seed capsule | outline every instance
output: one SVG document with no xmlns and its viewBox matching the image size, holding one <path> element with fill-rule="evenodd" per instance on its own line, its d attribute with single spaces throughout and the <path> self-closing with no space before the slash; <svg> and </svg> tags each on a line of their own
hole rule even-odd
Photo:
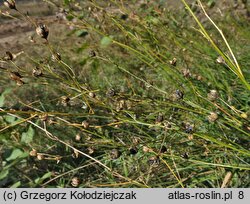
<svg viewBox="0 0 250 204">
<path fill-rule="evenodd" d="M 116 94 L 114 89 L 110 88 L 106 93 L 106 94 L 108 97 L 112 97 L 116 95 L 114 94 Z"/>
<path fill-rule="evenodd" d="M 167 151 L 167 147 L 166 146 L 162 146 L 161 150 L 159 151 L 162 153 L 168 152 Z"/>
<path fill-rule="evenodd" d="M 58 123 L 54 120 L 50 118 L 47 120 L 47 124 L 49 125 L 53 125 Z"/>
<path fill-rule="evenodd" d="M 182 99 L 183 99 L 184 95 L 184 93 L 178 89 L 178 90 L 175 91 L 172 95 L 172 100 L 175 101 Z"/>
<path fill-rule="evenodd" d="M 92 98 L 96 98 L 94 97 L 96 96 L 94 92 L 89 92 L 89 96 Z"/>
<path fill-rule="evenodd" d="M 185 159 L 189 159 L 189 155 L 186 151 L 183 155 L 180 156 Z"/>
<path fill-rule="evenodd" d="M 89 122 L 85 120 L 85 121 L 82 122 L 82 125 L 84 129 L 87 129 L 89 126 Z"/>
<path fill-rule="evenodd" d="M 35 157 L 37 156 L 37 151 L 34 149 L 32 149 L 29 153 L 30 156 Z"/>
<path fill-rule="evenodd" d="M 183 75 L 183 76 L 189 78 L 187 77 L 191 77 L 191 73 L 190 69 L 185 68 L 182 70 L 181 71 Z"/>
<path fill-rule="evenodd" d="M 24 84 L 24 83 L 21 78 L 23 77 L 17 72 L 10 72 L 10 78 L 14 81 L 15 81 L 18 86 L 20 86 Z"/>
<path fill-rule="evenodd" d="M 224 64 L 225 62 L 225 61 L 222 56 L 219 56 L 216 60 L 217 63 L 220 64 Z"/>
<path fill-rule="evenodd" d="M 38 68 L 34 68 L 32 71 L 32 75 L 35 77 L 38 77 L 43 75 L 42 71 L 40 71 L 42 70 Z"/>
<path fill-rule="evenodd" d="M 19 86 L 25 85 L 23 84 L 25 83 L 21 80 L 17 80 L 19 81 L 16 81 L 16 85 Z"/>
<path fill-rule="evenodd" d="M 185 132 L 188 133 L 192 133 L 194 130 L 194 124 L 186 123 L 185 126 Z"/>
<path fill-rule="evenodd" d="M 161 123 L 164 119 L 163 114 L 160 113 L 156 118 L 156 123 Z"/>
<path fill-rule="evenodd" d="M 95 57 L 96 56 L 96 52 L 93 50 L 92 49 L 89 53 L 89 57 Z"/>
<path fill-rule="evenodd" d="M 40 160 L 44 160 L 44 155 L 40 154 L 37 154 L 37 159 Z"/>
<path fill-rule="evenodd" d="M 61 99 L 61 103 L 64 107 L 65 106 L 69 105 L 70 99 L 70 98 L 66 96 L 62 96 Z"/>
<path fill-rule="evenodd" d="M 120 154 L 119 150 L 116 149 L 112 149 L 110 153 L 110 155 L 111 159 L 115 159 L 119 158 L 119 157 L 121 153 Z"/>
<path fill-rule="evenodd" d="M 116 105 L 116 111 L 118 112 L 124 109 L 126 109 L 126 101 L 124 100 L 119 100 Z"/>
<path fill-rule="evenodd" d="M 48 118 L 48 114 L 46 113 L 42 113 L 44 114 L 39 115 L 39 119 L 40 119 L 45 122 L 45 120 L 46 122 Z"/>
<path fill-rule="evenodd" d="M 79 152 L 76 150 L 74 150 L 74 153 L 72 155 L 73 158 L 78 158 L 79 156 Z"/>
<path fill-rule="evenodd" d="M 132 137 L 132 141 L 133 145 L 138 145 L 140 141 L 140 138 L 138 137 Z"/>
<path fill-rule="evenodd" d="M 125 20 L 129 17 L 128 14 L 123 14 L 119 17 L 123 20 Z"/>
<path fill-rule="evenodd" d="M 12 53 L 8 51 L 6 53 L 6 57 L 5 55 L 4 60 L 10 61 L 14 60 L 12 59 L 14 58 Z"/>
<path fill-rule="evenodd" d="M 10 72 L 10 77 L 11 79 L 16 81 L 21 79 L 22 77 L 19 72 Z"/>
<path fill-rule="evenodd" d="M 87 150 L 88 150 L 88 154 L 90 154 L 90 155 L 94 153 L 94 148 L 92 147 L 88 147 Z"/>
<path fill-rule="evenodd" d="M 211 112 L 209 116 L 208 117 L 208 121 L 211 122 L 215 122 L 218 118 L 218 114 L 214 112 Z"/>
<path fill-rule="evenodd" d="M 142 151 L 146 153 L 149 152 L 150 152 L 151 149 L 146 146 L 143 146 L 142 149 Z"/>
<path fill-rule="evenodd" d="M 176 66 L 177 62 L 177 60 L 178 59 L 174 58 L 168 62 L 170 63 L 170 64 L 174 66 Z"/>
<path fill-rule="evenodd" d="M 193 140 L 193 134 L 189 134 L 188 137 L 189 140 Z"/>
<path fill-rule="evenodd" d="M 203 80 L 202 79 L 202 76 L 199 75 L 195 78 L 199 81 Z"/>
<path fill-rule="evenodd" d="M 138 152 L 137 148 L 133 147 L 129 149 L 130 154 L 134 155 Z"/>
<path fill-rule="evenodd" d="M 78 187 L 80 183 L 80 179 L 77 177 L 73 177 L 71 181 L 71 185 L 74 187 Z"/>
<path fill-rule="evenodd" d="M 42 24 L 39 24 L 37 28 L 36 29 L 36 33 L 42 38 L 46 39 L 46 41 L 49 34 L 49 31 L 46 25 Z"/>
<path fill-rule="evenodd" d="M 172 126 L 170 122 L 164 122 L 163 124 L 164 126 L 164 128 L 167 132 L 167 130 L 171 129 Z"/>
<path fill-rule="evenodd" d="M 158 157 L 154 156 L 153 156 L 149 158 L 148 161 L 149 165 L 154 166 L 152 167 L 157 167 L 158 166 L 160 162 Z"/>
<path fill-rule="evenodd" d="M 60 61 L 61 60 L 61 56 L 60 53 L 56 53 L 52 54 L 52 60 L 55 61 Z"/>
<path fill-rule="evenodd" d="M 77 141 L 80 141 L 81 139 L 81 135 L 79 134 L 78 133 L 75 137 L 76 142 Z"/>
<path fill-rule="evenodd" d="M 215 90 L 210 90 L 210 91 L 207 95 L 208 100 L 213 101 L 217 100 L 219 97 L 219 95 L 217 91 Z"/>
<path fill-rule="evenodd" d="M 16 8 L 15 0 L 5 0 L 4 3 L 4 5 L 10 9 L 18 10 Z"/>
</svg>

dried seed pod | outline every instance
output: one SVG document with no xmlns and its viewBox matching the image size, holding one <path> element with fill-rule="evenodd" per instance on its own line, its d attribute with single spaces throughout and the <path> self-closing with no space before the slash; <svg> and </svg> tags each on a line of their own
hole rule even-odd
<svg viewBox="0 0 250 204">
<path fill-rule="evenodd" d="M 192 133 L 194 130 L 194 124 L 186 123 L 185 126 L 185 132 L 188 133 Z"/>
<path fill-rule="evenodd" d="M 94 148 L 92 147 L 88 147 L 87 150 L 88 150 L 88 154 L 90 154 L 90 155 L 94 153 Z"/>
<path fill-rule="evenodd" d="M 89 122 L 85 120 L 85 121 L 82 122 L 82 125 L 84 129 L 90 128 L 89 127 Z"/>
<path fill-rule="evenodd" d="M 133 105 L 132 101 L 128 100 L 126 102 L 126 106 L 127 110 L 131 110 Z"/>
<path fill-rule="evenodd" d="M 152 152 L 151 151 L 151 149 L 146 146 L 142 146 L 144 147 L 142 149 L 144 153 Z"/>
<path fill-rule="evenodd" d="M 52 56 L 52 60 L 55 61 L 60 61 L 61 60 L 61 56 L 60 53 L 53 53 Z"/>
<path fill-rule="evenodd" d="M 181 91 L 177 89 L 172 95 L 172 100 L 175 101 L 182 99 L 183 99 L 184 95 L 185 94 Z"/>
<path fill-rule="evenodd" d="M 184 93 L 182 91 L 178 90 L 176 90 L 175 93 L 178 99 L 183 99 Z"/>
<path fill-rule="evenodd" d="M 129 150 L 130 154 L 135 155 L 138 151 L 136 147 L 131 147 Z"/>
<path fill-rule="evenodd" d="M 170 63 L 170 64 L 174 66 L 176 66 L 177 62 L 177 60 L 178 59 L 174 58 L 168 62 Z"/>
<path fill-rule="evenodd" d="M 116 111 L 118 112 L 122 110 L 126 109 L 126 101 L 124 100 L 119 100 L 116 105 Z"/>
<path fill-rule="evenodd" d="M 77 141 L 80 141 L 81 139 L 81 135 L 79 134 L 78 133 L 75 137 L 76 142 Z"/>
<path fill-rule="evenodd" d="M 49 118 L 47 122 L 48 125 L 53 125 L 57 123 L 56 121 L 50 118 Z"/>
<path fill-rule="evenodd" d="M 199 75 L 195 78 L 199 81 L 203 80 L 202 79 L 202 76 Z"/>
<path fill-rule="evenodd" d="M 188 152 L 186 152 L 182 155 L 180 156 L 185 159 L 189 159 L 189 156 Z"/>
<path fill-rule="evenodd" d="M 14 81 L 15 81 L 18 86 L 20 86 L 24 84 L 24 83 L 21 78 L 23 77 L 17 72 L 10 72 L 10 78 Z"/>
<path fill-rule="evenodd" d="M 215 122 L 218 118 L 218 114 L 214 112 L 211 112 L 209 116 L 208 117 L 208 121 L 211 122 Z"/>
<path fill-rule="evenodd" d="M 92 58 L 96 56 L 96 52 L 93 50 L 92 49 L 89 53 L 89 57 L 93 57 Z"/>
<path fill-rule="evenodd" d="M 45 120 L 46 122 L 48 118 L 48 114 L 46 113 L 41 113 L 43 114 L 39 115 L 39 119 L 45 122 Z"/>
<path fill-rule="evenodd" d="M 34 36 L 29 36 L 29 38 L 30 42 L 35 43 L 37 41 L 34 40 Z"/>
<path fill-rule="evenodd" d="M 36 67 L 36 69 L 35 67 L 32 71 L 32 75 L 35 77 L 39 77 L 43 75 L 42 70 Z"/>
<path fill-rule="evenodd" d="M 106 94 L 108 97 L 112 97 L 116 95 L 116 93 L 114 89 L 110 88 L 106 93 Z"/>
<path fill-rule="evenodd" d="M 62 157 L 58 156 L 55 158 L 57 164 L 61 161 Z"/>
<path fill-rule="evenodd" d="M 115 159 L 119 158 L 119 157 L 121 154 L 118 149 L 112 149 L 110 153 L 110 155 L 111 159 Z"/>
<path fill-rule="evenodd" d="M 162 146 L 160 150 L 161 153 L 163 153 L 167 152 L 167 147 L 166 146 Z"/>
<path fill-rule="evenodd" d="M 70 99 L 70 98 L 66 96 L 62 96 L 61 99 L 61 103 L 64 107 L 65 106 L 69 105 Z"/>
<path fill-rule="evenodd" d="M 162 112 L 161 114 L 160 112 L 156 118 L 156 123 L 161 123 L 164 119 Z"/>
<path fill-rule="evenodd" d="M 34 149 L 32 149 L 29 153 L 30 156 L 35 157 L 37 156 L 37 151 Z"/>
<path fill-rule="evenodd" d="M 164 129 L 167 130 L 171 129 L 172 126 L 170 122 L 164 122 L 163 125 L 164 125 Z"/>
<path fill-rule="evenodd" d="M 128 16 L 129 18 L 128 14 L 122 14 L 120 17 L 121 20 L 127 20 Z"/>
<path fill-rule="evenodd" d="M 191 73 L 190 69 L 185 68 L 181 70 L 182 73 L 184 77 L 191 77 Z"/>
<path fill-rule="evenodd" d="M 96 96 L 94 92 L 89 92 L 89 96 L 92 98 L 96 98 L 94 97 Z"/>
<path fill-rule="evenodd" d="M 37 159 L 40 160 L 44 160 L 44 158 L 45 158 L 43 154 L 39 154 L 38 152 L 37 157 Z"/>
<path fill-rule="evenodd" d="M 10 72 L 10 78 L 15 81 L 20 80 L 22 77 L 19 72 Z"/>
<path fill-rule="evenodd" d="M 78 187 L 80 183 L 80 179 L 77 177 L 73 177 L 71 181 L 71 185 L 74 187 Z"/>
<path fill-rule="evenodd" d="M 12 61 L 13 59 L 14 58 L 12 53 L 8 51 L 6 53 L 6 57 L 5 55 L 4 60 L 8 61 Z"/>
<path fill-rule="evenodd" d="M 125 109 L 126 107 L 126 101 L 124 100 L 120 100 L 118 104 L 120 109 Z"/>
<path fill-rule="evenodd" d="M 216 60 L 217 63 L 220 64 L 225 64 L 225 61 L 222 56 L 219 56 Z"/>
<path fill-rule="evenodd" d="M 79 152 L 75 149 L 73 154 L 72 155 L 73 158 L 78 158 L 79 156 Z"/>
<path fill-rule="evenodd" d="M 49 31 L 46 25 L 42 24 L 39 24 L 37 28 L 36 29 L 36 33 L 42 38 L 46 39 L 46 41 L 49 34 Z"/>
<path fill-rule="evenodd" d="M 139 142 L 140 138 L 138 137 L 132 137 L 132 143 L 135 145 L 139 144 Z"/>
<path fill-rule="evenodd" d="M 16 8 L 16 5 L 15 0 L 5 0 L 4 3 L 4 5 L 10 9 L 18 10 Z"/>
<path fill-rule="evenodd" d="M 207 95 L 208 100 L 213 101 L 217 100 L 219 97 L 219 95 L 217 91 L 215 90 L 210 90 L 210 91 Z"/>
<path fill-rule="evenodd" d="M 193 140 L 193 134 L 189 134 L 188 137 L 189 140 Z"/>
<path fill-rule="evenodd" d="M 21 86 L 25 83 L 21 80 L 17 80 L 16 83 L 17 86 Z"/>
<path fill-rule="evenodd" d="M 154 166 L 152 167 L 157 167 L 158 166 L 160 162 L 158 157 L 154 156 L 153 156 L 149 158 L 148 161 L 149 165 Z"/>
</svg>

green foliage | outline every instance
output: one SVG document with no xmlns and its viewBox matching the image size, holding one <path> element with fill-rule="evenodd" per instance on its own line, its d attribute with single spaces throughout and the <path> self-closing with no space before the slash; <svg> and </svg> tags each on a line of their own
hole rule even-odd
<svg viewBox="0 0 250 204">
<path fill-rule="evenodd" d="M 5 95 L 11 92 L 11 88 L 7 88 L 6 90 L 5 88 L 5 91 L 1 93 L 0 98 L 0 107 L 3 107 L 5 99 Z"/>
<path fill-rule="evenodd" d="M 21 150 L 19 149 L 14 149 L 9 157 L 6 158 L 6 161 L 9 161 L 14 160 L 18 158 L 20 158 L 27 155 Z"/>
<path fill-rule="evenodd" d="M 78 30 L 77 32 L 76 30 L 76 35 L 79 37 L 84 37 L 89 34 L 88 33 L 86 30 Z"/>
<path fill-rule="evenodd" d="M 27 144 L 32 142 L 33 140 L 33 139 L 35 132 L 33 128 L 31 127 L 33 126 L 29 126 L 28 130 L 26 131 L 28 132 L 23 132 L 21 138 L 21 142 L 26 143 Z"/>
<path fill-rule="evenodd" d="M 110 36 L 105 36 L 101 39 L 100 43 L 103 48 L 104 48 L 111 44 L 112 42 L 112 37 Z"/>
</svg>

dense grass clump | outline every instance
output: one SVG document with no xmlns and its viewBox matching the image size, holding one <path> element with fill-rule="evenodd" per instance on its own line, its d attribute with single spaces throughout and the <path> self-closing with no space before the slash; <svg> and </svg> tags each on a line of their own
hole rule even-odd
<svg viewBox="0 0 250 204">
<path fill-rule="evenodd" d="M 249 69 L 250 49 L 249 20 L 245 14 L 249 14 L 248 5 L 239 2 L 240 9 L 210 1 L 199 1 L 189 4 L 184 0 L 174 4 L 157 1 L 106 1 L 102 0 L 80 1 L 65 1 L 47 0 L 43 3 L 50 5 L 50 9 L 58 11 L 56 21 L 47 20 L 47 24 L 39 19 L 29 16 L 16 5 L 9 7 L 9 17 L 19 18 L 33 26 L 32 44 L 14 53 L 9 49 L 1 59 L 0 132 L 1 160 L 0 186 L 5 187 L 186 187 L 249 187 L 250 153 L 249 137 L 250 133 L 249 113 L 250 97 L 250 76 Z M 11 3 L 15 1 L 5 1 Z"/>
</svg>

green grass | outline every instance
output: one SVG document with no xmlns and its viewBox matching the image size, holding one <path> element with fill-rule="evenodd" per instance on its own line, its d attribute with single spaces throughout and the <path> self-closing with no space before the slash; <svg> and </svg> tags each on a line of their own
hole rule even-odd
<svg viewBox="0 0 250 204">
<path fill-rule="evenodd" d="M 2 159 L 0 178 L 0 187 L 70 187 L 72 178 L 80 178 L 79 187 L 221 187 L 224 181 L 227 187 L 249 187 L 250 154 L 249 138 L 250 134 L 249 111 L 250 98 L 249 85 L 250 76 L 249 71 L 249 23 L 245 16 L 231 12 L 231 8 L 225 9 L 223 17 L 211 11 L 215 8 L 205 9 L 213 14 L 211 23 L 199 6 L 195 12 L 191 9 L 172 11 L 163 8 L 169 8 L 154 1 L 147 4 L 123 4 L 111 0 L 109 7 L 105 1 L 87 1 L 76 6 L 73 2 L 63 1 L 58 4 L 46 1 L 56 8 L 65 7 L 69 24 L 74 26 L 74 30 L 64 30 L 59 37 L 50 32 L 47 44 L 43 38 L 38 43 L 24 50 L 25 54 L 12 61 L 3 61 L 5 69 L 1 69 L 2 94 L 0 98 L 1 116 L 0 131 Z M 20 71 L 25 84 L 19 87 L 14 82 L 9 80 L 9 71 Z M 37 66 L 44 73 L 40 78 L 32 76 L 32 69 Z M 211 90 L 216 90 L 219 96 L 212 100 L 208 96 Z M 60 52 L 61 59 L 51 60 L 51 55 Z M 216 63 L 219 54 L 223 57 L 225 63 Z M 210 116 L 211 112 L 217 113 L 218 119 L 213 120 Z M 224 35 L 220 35 L 213 22 L 223 31 Z M 229 180 L 224 180 L 229 172 L 233 173 Z M 177 58 L 176 67 L 169 62 Z M 204 6 L 210 5 L 212 1 L 203 1 Z M 29 49 L 35 50 L 32 56 Z M 27 67 L 20 63 L 27 62 Z M 237 60 L 233 59 L 232 52 Z"/>
</svg>

